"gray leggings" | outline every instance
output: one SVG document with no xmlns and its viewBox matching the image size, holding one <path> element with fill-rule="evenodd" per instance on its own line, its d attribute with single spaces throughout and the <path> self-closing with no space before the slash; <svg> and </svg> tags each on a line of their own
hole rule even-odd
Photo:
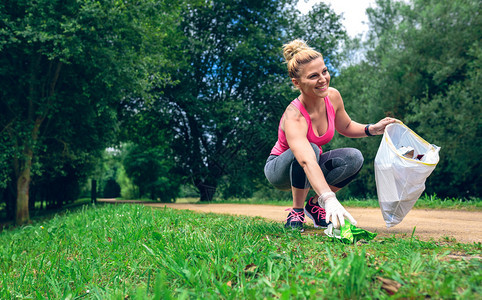
<svg viewBox="0 0 482 300">
<path fill-rule="evenodd" d="M 360 151 L 354 148 L 344 148 L 336 149 L 320 154 L 320 150 L 317 145 L 310 143 L 315 153 L 322 171 L 328 184 L 339 188 L 343 187 L 353 180 L 362 167 L 364 159 Z M 265 176 L 274 187 L 281 190 L 290 190 L 291 186 L 301 189 L 306 189 L 311 187 L 311 186 L 303 170 L 290 149 L 279 155 L 270 155 L 267 160 L 264 169 Z"/>
</svg>

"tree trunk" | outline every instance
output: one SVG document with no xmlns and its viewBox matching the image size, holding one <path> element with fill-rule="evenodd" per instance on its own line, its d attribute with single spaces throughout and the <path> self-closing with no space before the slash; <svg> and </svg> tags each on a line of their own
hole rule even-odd
<svg viewBox="0 0 482 300">
<path fill-rule="evenodd" d="M 213 197 L 216 191 L 216 186 L 206 184 L 202 182 L 201 182 L 196 185 L 200 193 L 200 201 L 203 202 L 208 202 L 213 200 Z"/>
<path fill-rule="evenodd" d="M 29 216 L 29 190 L 30 180 L 31 160 L 31 156 L 24 161 L 24 162 L 17 180 L 17 196 L 16 211 L 15 220 L 16 224 L 20 225 L 28 223 L 30 219 Z"/>
<path fill-rule="evenodd" d="M 32 132 L 32 136 L 31 141 L 24 141 L 24 148 L 22 157 L 15 159 L 16 172 L 17 178 L 17 200 L 15 218 L 15 223 L 19 225 L 25 224 L 30 221 L 29 212 L 29 191 L 31 179 L 31 171 L 32 161 L 34 153 L 33 146 L 37 140 L 39 129 L 43 119 L 36 119 Z"/>
</svg>

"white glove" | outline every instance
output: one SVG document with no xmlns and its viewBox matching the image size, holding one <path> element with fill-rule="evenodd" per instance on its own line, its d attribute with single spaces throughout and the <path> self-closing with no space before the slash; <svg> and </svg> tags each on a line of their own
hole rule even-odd
<svg viewBox="0 0 482 300">
<path fill-rule="evenodd" d="M 326 213 L 326 222 L 329 222 L 330 217 L 332 217 L 332 221 L 334 228 L 339 228 L 345 225 L 345 216 L 351 224 L 356 225 L 357 223 L 356 221 L 346 210 L 339 202 L 336 197 L 335 193 L 331 192 L 327 192 L 320 195 L 318 199 L 318 202 L 321 207 L 325 209 Z"/>
</svg>

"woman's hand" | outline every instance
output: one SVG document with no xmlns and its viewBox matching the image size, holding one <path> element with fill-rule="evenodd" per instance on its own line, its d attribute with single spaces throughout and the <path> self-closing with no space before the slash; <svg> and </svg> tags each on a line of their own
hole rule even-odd
<svg viewBox="0 0 482 300">
<path fill-rule="evenodd" d="M 368 129 L 370 134 L 375 135 L 379 135 L 383 134 L 386 126 L 392 123 L 396 123 L 396 122 L 400 123 L 400 121 L 399 120 L 394 118 L 387 117 L 374 124 L 370 125 Z"/>
<path fill-rule="evenodd" d="M 345 225 L 345 218 L 347 218 L 351 224 L 356 225 L 357 223 L 355 219 L 346 210 L 338 201 L 334 192 L 325 192 L 318 197 L 318 202 L 321 207 L 325 209 L 326 213 L 326 223 L 330 223 L 330 216 L 334 227 L 337 229 Z"/>
</svg>

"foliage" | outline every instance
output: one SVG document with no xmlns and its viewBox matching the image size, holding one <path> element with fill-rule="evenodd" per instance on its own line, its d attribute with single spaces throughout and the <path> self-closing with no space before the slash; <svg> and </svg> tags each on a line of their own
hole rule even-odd
<svg viewBox="0 0 482 300">
<path fill-rule="evenodd" d="M 153 200 L 159 200 L 163 202 L 173 202 L 180 191 L 181 177 L 176 173 L 174 164 L 160 147 L 143 148 L 139 145 L 126 145 L 125 153 L 123 159 L 123 164 L 127 176 L 132 179 L 133 183 L 139 188 L 139 197 L 146 196 Z"/>
<path fill-rule="evenodd" d="M 399 298 L 458 298 L 471 299 L 480 298 L 481 243 L 461 244 L 448 240 L 424 242 L 414 237 L 399 238 L 391 237 L 378 237 L 373 241 L 349 245 L 337 242 L 316 231 L 301 234 L 297 231 L 285 230 L 281 224 L 254 218 L 198 213 L 168 209 L 154 209 L 137 205 L 109 205 L 105 206 L 85 206 L 80 210 L 27 226 L 5 231 L 0 236 L 0 276 L 1 280 L 0 295 L 1 299 L 22 298 L 66 298 L 107 299 L 120 298 L 153 299 L 204 298 L 208 299 L 321 298 L 351 299 L 372 298 L 380 299 Z M 383 281 L 391 280 L 401 285 L 391 297 Z"/>
<path fill-rule="evenodd" d="M 115 179 L 108 179 L 103 190 L 103 197 L 108 198 L 115 198 L 120 197 L 121 193 L 121 188 L 119 184 L 117 183 Z"/>
<path fill-rule="evenodd" d="M 17 208 L 16 218 L 18 223 L 28 222 L 29 185 L 35 176 L 42 176 L 46 169 L 50 169 L 62 176 L 64 166 L 74 167 L 73 173 L 78 174 L 70 179 L 72 184 L 84 178 L 92 170 L 86 167 L 106 147 L 114 142 L 117 129 L 117 112 L 120 108 L 120 99 L 139 94 L 152 86 L 168 81 L 166 75 L 158 72 L 165 63 L 158 42 L 167 34 L 162 29 L 171 19 L 168 9 L 174 5 L 160 1 L 84 1 L 80 0 L 60 1 L 9 1 L 0 3 L 0 98 L 0 152 L 1 166 L 8 167 L 1 174 L 0 183 L 3 187 L 9 180 L 18 181 L 17 202 L 6 204 Z"/>
<path fill-rule="evenodd" d="M 312 13 L 302 16 L 289 1 L 241 1 L 226 0 L 201 2 L 188 5 L 181 10 L 180 32 L 184 33 L 177 50 L 184 55 L 181 71 L 173 75 L 172 79 L 181 84 L 174 87 L 164 89 L 155 108 L 170 117 L 168 126 L 174 133 L 171 140 L 177 163 L 188 180 L 198 188 L 202 201 L 211 200 L 215 192 L 220 187 L 222 197 L 237 196 L 250 196 L 260 182 L 265 183 L 262 168 L 276 137 L 274 133 L 284 108 L 294 96 L 282 60 L 281 46 L 295 37 L 308 39 L 333 62 L 336 62 L 337 39 L 344 36 L 338 17 L 324 4 L 319 4 Z"/>
<path fill-rule="evenodd" d="M 119 184 L 121 188 L 121 198 L 126 199 L 139 199 L 140 197 L 138 188 L 127 175 L 124 168 L 122 167 L 119 172 L 117 177 L 117 181 Z"/>
<path fill-rule="evenodd" d="M 367 10 L 370 22 L 369 38 L 365 46 L 366 57 L 357 64 L 349 66 L 341 71 L 341 76 L 333 80 L 333 85 L 339 89 L 344 98 L 346 108 L 354 120 L 367 123 L 375 122 L 387 115 L 399 118 L 413 130 L 428 141 L 441 147 L 439 164 L 427 182 L 427 194 L 436 193 L 443 197 L 458 197 L 481 196 L 480 184 L 481 179 L 480 156 L 477 152 L 481 145 L 481 123 L 480 60 L 481 18 L 472 12 L 479 11 L 480 3 L 474 0 L 444 1 L 415 0 L 408 3 L 389 0 L 379 0 L 376 7 Z M 380 137 L 360 140 L 339 139 L 333 146 L 350 145 L 363 149 L 366 162 L 370 162 L 360 174 L 360 179 L 349 186 L 348 195 L 374 194 L 373 162 L 380 139 Z"/>
</svg>

